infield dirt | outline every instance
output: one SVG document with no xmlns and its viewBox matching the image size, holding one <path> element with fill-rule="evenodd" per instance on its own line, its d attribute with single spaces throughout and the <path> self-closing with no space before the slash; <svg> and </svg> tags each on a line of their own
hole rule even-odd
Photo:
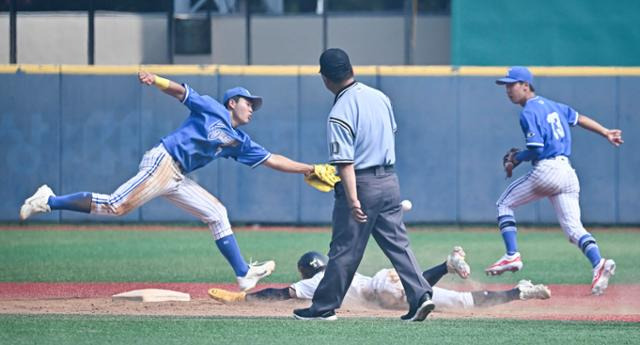
<svg viewBox="0 0 640 345">
<path fill-rule="evenodd" d="M 180 316 L 262 317 L 291 317 L 293 309 L 309 305 L 309 301 L 253 302 L 249 303 L 223 304 L 208 298 L 206 292 L 209 287 L 235 288 L 235 286 L 223 284 L 156 283 L 0 283 L 0 314 L 72 314 L 117 315 Z M 478 308 L 463 310 L 451 310 L 435 311 L 430 318 L 501 318 L 518 319 L 640 322 L 640 285 L 611 285 L 604 296 L 590 296 L 588 286 L 580 285 L 551 285 L 552 298 L 548 300 L 524 301 L 515 301 L 504 305 L 488 308 Z M 111 297 L 114 293 L 149 287 L 168 289 L 190 293 L 192 298 L 191 302 L 167 302 L 147 303 L 127 301 L 112 301 Z M 355 305 L 344 305 L 338 312 L 338 317 L 369 317 L 398 318 L 404 311 L 376 309 Z M 485 285 L 484 288 L 497 289 L 510 288 L 503 285 Z M 286 285 L 275 284 L 258 287 L 281 287 Z M 454 285 L 448 288 L 459 288 Z"/>
</svg>

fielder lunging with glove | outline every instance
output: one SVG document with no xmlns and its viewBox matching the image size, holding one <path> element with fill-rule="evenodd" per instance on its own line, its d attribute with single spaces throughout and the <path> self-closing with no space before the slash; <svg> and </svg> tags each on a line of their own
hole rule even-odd
<svg viewBox="0 0 640 345">
<path fill-rule="evenodd" d="M 581 221 L 579 201 L 580 185 L 576 174 L 569 161 L 571 150 L 571 137 L 570 126 L 578 125 L 601 135 L 616 147 L 623 143 L 622 131 L 618 129 L 608 129 L 583 114 L 579 114 L 569 106 L 538 96 L 534 92 L 533 77 L 528 68 L 517 66 L 509 69 L 507 76 L 496 81 L 500 85 L 506 85 L 507 95 L 512 102 L 520 105 L 524 108 L 520 114 L 520 124 L 525 138 L 526 146 L 525 150 L 512 149 L 504 156 L 503 163 L 507 177 L 511 176 L 513 168 L 523 161 L 531 161 L 533 166 L 532 170 L 509 185 L 497 202 L 499 227 L 506 247 L 506 254 L 486 270 L 487 275 L 498 275 L 508 271 L 518 271 L 524 266 L 516 242 L 516 221 L 514 215 L 514 209 L 519 206 L 545 197 L 549 199 L 554 208 L 561 227 L 570 242 L 578 246 L 593 266 L 591 291 L 595 296 L 604 293 L 610 278 L 614 275 L 616 266 L 614 260 L 602 258 L 595 238 L 585 230 Z"/>
<path fill-rule="evenodd" d="M 231 158 L 245 165 L 256 167 L 262 164 L 279 171 L 309 175 L 315 170 L 313 166 L 291 160 L 283 156 L 271 153 L 251 139 L 248 134 L 237 128 L 250 122 L 254 112 L 259 109 L 263 98 L 251 94 L 247 89 L 240 87 L 231 88 L 225 92 L 222 104 L 208 96 L 202 96 L 185 84 L 180 84 L 144 71 L 138 74 L 140 84 L 155 85 L 165 93 L 176 98 L 190 110 L 190 114 L 178 129 L 161 139 L 160 143 L 145 153 L 139 166 L 138 174 L 122 185 L 113 194 L 104 194 L 85 192 L 58 196 L 46 185 L 41 186 L 34 195 L 26 200 L 20 211 L 20 219 L 25 220 L 34 214 L 56 210 L 68 210 L 102 215 L 121 216 L 153 199 L 161 196 L 179 207 L 192 214 L 208 225 L 219 249 L 234 270 L 240 290 L 252 289 L 260 279 L 269 275 L 276 268 L 273 260 L 262 263 L 247 263 L 242 256 L 231 227 L 225 206 L 215 197 L 186 175 L 191 172 L 204 166 L 217 158 Z"/>
</svg>

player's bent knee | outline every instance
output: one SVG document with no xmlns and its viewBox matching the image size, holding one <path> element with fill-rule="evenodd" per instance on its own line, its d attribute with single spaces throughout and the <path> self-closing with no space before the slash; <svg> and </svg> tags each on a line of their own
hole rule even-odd
<svg viewBox="0 0 640 345">
<path fill-rule="evenodd" d="M 215 221 L 213 222 L 209 222 L 208 225 L 212 233 L 215 240 L 234 234 L 233 233 L 232 229 L 228 221 L 227 222 L 219 221 Z"/>
</svg>

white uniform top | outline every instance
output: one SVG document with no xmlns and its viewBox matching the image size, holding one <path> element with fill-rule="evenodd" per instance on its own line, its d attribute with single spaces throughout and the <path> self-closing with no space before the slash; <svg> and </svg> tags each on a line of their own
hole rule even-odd
<svg viewBox="0 0 640 345">
<path fill-rule="evenodd" d="M 372 278 L 360 274 L 356 272 L 354 276 L 351 284 L 345 296 L 344 303 L 349 304 L 360 304 L 369 303 L 372 298 L 370 283 Z M 324 275 L 324 271 L 320 271 L 311 278 L 302 280 L 295 283 L 290 286 L 292 288 L 296 291 L 296 298 L 303 299 L 311 300 L 318 286 Z"/>
<path fill-rule="evenodd" d="M 327 124 L 328 128 L 329 158 L 329 163 L 333 164 L 340 163 L 353 163 L 355 169 L 362 169 L 375 166 L 395 164 L 395 140 L 394 136 L 397 129 L 393 111 L 388 97 L 380 91 L 359 82 L 354 82 L 339 93 L 329 115 Z"/>
<path fill-rule="evenodd" d="M 373 278 L 362 275 L 356 272 L 351 285 L 348 290 L 343 303 L 360 305 L 367 304 L 373 304 L 379 307 L 390 309 L 406 309 L 408 306 L 403 288 L 395 270 L 391 269 L 383 269 L 376 273 Z M 432 299 L 437 309 L 451 309 L 472 308 L 474 304 L 472 296 L 470 292 L 461 292 L 435 287 L 433 287 L 433 293 Z M 311 278 L 299 281 L 289 286 L 296 291 L 296 297 L 300 299 L 312 299 L 315 291 L 324 275 L 324 271 L 320 271 Z"/>
</svg>

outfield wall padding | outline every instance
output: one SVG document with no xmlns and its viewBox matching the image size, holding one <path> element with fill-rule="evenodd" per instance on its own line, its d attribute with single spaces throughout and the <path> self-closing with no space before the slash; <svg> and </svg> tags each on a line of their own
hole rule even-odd
<svg viewBox="0 0 640 345">
<path fill-rule="evenodd" d="M 58 194 L 82 191 L 109 193 L 135 174 L 142 154 L 180 124 L 189 112 L 180 102 L 154 88 L 139 85 L 134 69 L 102 72 L 90 68 L 78 71 L 26 69 L 5 67 L 0 74 L 0 165 L 0 221 L 17 221 L 20 204 L 45 182 Z M 477 69 L 473 73 L 451 67 L 448 72 L 414 69 L 386 72 L 382 67 L 356 69 L 357 79 L 383 90 L 392 100 L 398 125 L 397 144 L 397 168 L 404 198 L 412 200 L 414 207 L 404 218 L 409 223 L 494 223 L 496 214 L 495 202 L 510 181 L 505 179 L 501 167 L 501 157 L 510 146 L 524 146 L 518 120 L 519 107 L 510 103 L 503 88 L 493 82 L 504 70 Z M 545 72 L 535 80 L 539 94 L 565 102 L 609 127 L 622 127 L 626 141 L 618 150 L 599 136 L 578 128 L 572 130 L 574 140 L 572 161 L 581 181 L 581 203 L 584 223 L 640 224 L 640 154 L 640 125 L 633 102 L 640 92 L 640 73 L 596 73 L 587 69 L 587 73 Z M 183 72 L 160 68 L 170 79 L 187 83 L 200 92 L 220 99 L 225 89 L 241 84 L 264 98 L 264 106 L 243 129 L 269 150 L 305 162 L 323 162 L 327 160 L 326 119 L 334 98 L 324 87 L 315 67 L 256 70 L 239 68 L 235 70 L 214 69 L 214 72 Z M 233 223 L 327 224 L 331 221 L 332 194 L 318 192 L 306 186 L 300 176 L 281 173 L 264 167 L 251 168 L 223 158 L 189 175 L 225 204 Z M 101 217 L 70 212 L 57 212 L 36 216 L 34 220 L 59 222 L 92 220 L 162 222 L 195 220 L 192 216 L 159 198 L 121 218 Z M 555 223 L 555 214 L 547 200 L 517 209 L 518 222 Z M 516 170 L 516 176 L 523 174 L 529 167 L 525 164 Z"/>
</svg>

